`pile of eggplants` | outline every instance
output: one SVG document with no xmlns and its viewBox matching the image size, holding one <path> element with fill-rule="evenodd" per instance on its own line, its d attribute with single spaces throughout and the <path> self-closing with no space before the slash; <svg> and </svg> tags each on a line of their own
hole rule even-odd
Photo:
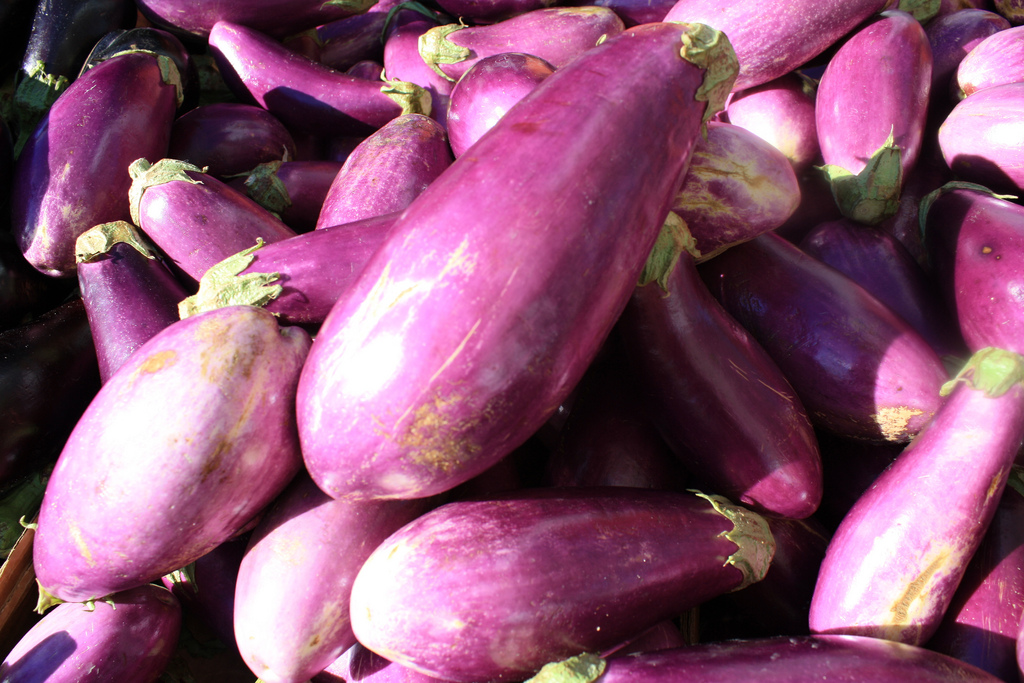
<svg viewBox="0 0 1024 683">
<path fill-rule="evenodd" d="M 29 631 L 4 634 L 3 681 L 377 682 L 948 681 L 1018 681 L 1024 673 L 1024 536 L 1020 531 L 1024 405 L 1024 33 L 1008 7 L 988 0 L 566 1 L 249 3 L 8 0 L 0 9 L 6 45 L 0 163 L 0 525 L 22 524 L 39 597 Z M 14 496 L 30 481 L 46 483 L 34 500 Z"/>
</svg>

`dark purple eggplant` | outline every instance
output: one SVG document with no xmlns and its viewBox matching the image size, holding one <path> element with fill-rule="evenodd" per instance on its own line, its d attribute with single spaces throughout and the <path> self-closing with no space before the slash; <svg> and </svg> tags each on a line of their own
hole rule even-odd
<svg viewBox="0 0 1024 683">
<path fill-rule="evenodd" d="M 27 262 L 10 233 L 0 231 L 0 331 L 20 325 L 55 307 L 74 290 L 74 282 L 67 279 L 51 278 L 41 273 Z"/>
<path fill-rule="evenodd" d="M 229 176 L 251 172 L 259 164 L 274 161 L 290 161 L 296 158 L 296 144 L 290 132 L 275 116 L 262 107 L 238 102 L 223 102 L 199 106 L 178 117 L 172 126 L 166 157 L 182 160 L 203 168 L 205 172 L 222 180 Z"/>
<path fill-rule="evenodd" d="M 208 38 L 215 24 L 222 21 L 244 25 L 274 38 L 279 39 L 311 29 L 328 22 L 365 12 L 374 4 L 371 0 L 340 0 L 328 2 L 309 0 L 298 2 L 291 0 L 254 0 L 244 3 L 202 3 L 198 5 L 188 0 L 136 0 L 139 12 L 153 25 L 170 31 L 193 43 Z"/>
<path fill-rule="evenodd" d="M 821 461 L 811 422 L 794 389 L 764 348 L 716 301 L 700 278 L 692 254 L 685 249 L 693 244 L 684 227 L 664 231 L 647 268 L 617 325 L 655 425 L 687 470 L 709 490 L 761 512 L 803 518 L 813 513 L 820 503 L 822 491 Z"/>
<path fill-rule="evenodd" d="M 297 160 L 286 162 L 267 162 L 256 167 L 247 176 L 230 179 L 228 184 L 251 198 L 265 208 L 279 216 L 284 223 L 297 233 L 311 232 L 315 227 L 329 188 L 343 165 L 343 161 L 325 160 Z"/>
<path fill-rule="evenodd" d="M 606 41 L 551 75 L 474 145 L 474 154 L 458 158 L 400 216 L 387 239 L 325 320 L 304 370 L 297 404 L 305 464 L 319 485 L 332 495 L 419 497 L 450 489 L 487 469 L 533 435 L 567 397 L 607 337 L 627 301 L 683 177 L 702 123 L 721 107 L 735 63 L 726 38 L 707 26 L 666 23 L 637 27 Z M 610 159 L 628 159 L 634 172 L 624 174 Z M 687 60 L 689 43 L 701 57 L 698 65 Z"/>
<path fill-rule="evenodd" d="M 395 0 L 380 0 L 365 12 L 322 24 L 316 28 L 314 34 L 318 49 L 316 60 L 336 70 L 346 71 L 355 64 L 364 60 L 383 61 L 383 37 L 392 10 L 399 2 Z"/>
<path fill-rule="evenodd" d="M 157 333 L 179 319 L 178 303 L 189 295 L 155 251 L 144 241 L 131 224 L 121 222 L 97 226 L 87 231 L 79 238 L 77 250 L 79 290 L 87 312 L 99 367 L 100 379 L 105 382 L 136 350 Z"/>
<path fill-rule="evenodd" d="M 29 323 L 0 332 L 0 462 L 0 482 L 4 483 L 54 462 L 76 422 L 99 389 L 99 380 L 96 356 L 83 301 L 76 296 Z"/>
<path fill-rule="evenodd" d="M 846 436 L 871 440 L 907 441 L 930 420 L 943 401 L 938 392 L 948 375 L 938 355 L 914 329 L 852 279 L 804 252 L 772 232 L 736 246 L 701 265 L 701 274 L 713 294 L 767 351 L 796 391 L 815 425 Z"/>
<path fill-rule="evenodd" d="M 1024 81 L 1024 27 L 1017 26 L 996 32 L 977 43 L 959 63 L 956 73 L 957 84 L 962 97 L 967 97 L 984 88 L 1009 83 Z"/>
<path fill-rule="evenodd" d="M 384 67 L 380 62 L 372 60 L 362 60 L 349 67 L 344 73 L 355 76 L 369 80 L 376 81 L 382 80 L 384 75 Z"/>
<path fill-rule="evenodd" d="M 460 681 L 522 680 L 549 662 L 577 653 L 608 650 L 710 598 L 759 581 L 767 570 L 775 544 L 762 517 L 720 498 L 700 494 L 620 487 L 523 490 L 491 499 L 447 503 L 423 515 L 388 537 L 366 560 L 353 582 L 350 607 L 353 631 L 363 645 L 391 660 L 438 678 Z"/>
<path fill-rule="evenodd" d="M 166 153 L 172 123 L 181 93 L 176 68 L 170 58 L 144 53 L 129 53 L 108 59 L 78 78 L 49 110 L 44 120 L 30 137 L 16 164 L 13 191 L 13 232 L 26 259 L 40 271 L 55 277 L 75 277 L 75 242 L 80 234 L 97 224 L 130 219 L 127 194 L 132 182 L 128 166 L 141 156 L 161 159 Z"/>
<path fill-rule="evenodd" d="M 376 83 L 340 72 L 291 51 L 266 34 L 242 25 L 220 20 L 210 31 L 209 44 L 227 84 L 241 100 L 254 101 L 276 116 L 291 130 L 330 136 L 369 134 L 397 116 L 407 113 L 431 113 L 430 98 L 423 89 L 407 82 L 392 80 Z"/>
<path fill-rule="evenodd" d="M 942 388 L 949 395 L 935 416 L 851 508 L 832 537 L 818 576 L 808 622 L 813 633 L 865 635 L 917 645 L 924 643 L 935 633 L 965 572 L 990 523 L 1007 482 L 1012 464 L 1024 441 L 1024 356 L 991 347 L 978 351 L 957 376 Z"/>
</svg>

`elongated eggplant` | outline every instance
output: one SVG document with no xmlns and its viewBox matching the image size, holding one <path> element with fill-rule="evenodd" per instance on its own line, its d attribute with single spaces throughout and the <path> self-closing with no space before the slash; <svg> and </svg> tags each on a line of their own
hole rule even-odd
<svg viewBox="0 0 1024 683">
<path fill-rule="evenodd" d="M 519 52 L 505 52 L 483 58 L 467 70 L 452 89 L 447 117 L 447 127 L 449 140 L 453 154 L 458 157 L 488 130 L 514 105 L 554 71 L 554 67 L 544 59 Z"/>
<path fill-rule="evenodd" d="M 193 561 L 242 530 L 283 488 L 302 467 L 293 418 L 295 382 L 311 342 L 308 334 L 297 327 L 281 328 L 273 314 L 250 306 L 231 306 L 181 320 L 151 338 L 105 383 L 74 428 L 49 479 L 35 534 L 33 562 L 40 589 L 40 609 L 52 600 L 77 601 L 92 600 L 154 580 Z"/>
<path fill-rule="evenodd" d="M 701 22 L 712 26 L 728 35 L 735 48 L 741 68 L 733 88 L 738 91 L 765 83 L 792 71 L 822 53 L 865 20 L 888 7 L 891 0 L 831 0 L 827 2 L 804 0 L 767 5 L 757 0 L 735 0 L 727 6 L 716 0 L 678 0 L 664 16 L 663 21 Z"/>
<path fill-rule="evenodd" d="M 474 154 L 458 159 L 404 210 L 387 239 L 322 325 L 299 384 L 298 413 L 305 463 L 318 484 L 333 496 L 423 497 L 454 487 L 488 468 L 531 436 L 567 397 L 603 343 L 627 301 L 685 173 L 701 124 L 720 108 L 736 67 L 725 36 L 701 25 L 654 24 L 609 39 L 551 75 L 474 145 Z M 631 173 L 619 172 L 627 158 Z"/>
<path fill-rule="evenodd" d="M 192 42 L 208 38 L 218 20 L 249 26 L 253 29 L 278 39 L 307 30 L 328 22 L 364 12 L 374 4 L 371 0 L 334 0 L 327 2 L 316 0 L 305 0 L 299 3 L 292 0 L 256 0 L 241 4 L 220 3 L 195 5 L 187 0 L 137 0 L 138 11 L 152 24 L 175 33 Z"/>
<path fill-rule="evenodd" d="M 403 210 L 452 163 L 452 154 L 445 129 L 438 122 L 423 114 L 405 114 L 393 119 L 363 141 L 351 153 L 334 179 L 324 199 L 316 227 L 321 228 L 348 223 Z"/>
<path fill-rule="evenodd" d="M 428 509 L 427 501 L 369 501 L 335 500 L 320 490 L 308 476 L 302 475 L 293 482 L 255 528 L 239 568 L 235 593 L 234 630 L 240 653 L 251 670 L 265 683 L 303 682 L 329 665 L 356 643 L 350 624 L 348 605 L 353 579 L 368 556 L 390 535 Z"/>
<path fill-rule="evenodd" d="M 575 7 L 550 7 L 523 13 L 496 23 L 473 26 L 449 24 L 436 27 L 426 32 L 420 39 L 419 52 L 424 61 L 436 71 L 454 82 L 481 58 L 505 52 L 522 52 L 542 58 L 557 69 L 600 42 L 621 32 L 624 27 L 622 20 L 610 9 L 593 6 Z"/>
<path fill-rule="evenodd" d="M 112 57 L 84 74 L 65 91 L 30 138 L 17 161 L 13 187 L 12 230 L 26 259 L 41 272 L 57 277 L 75 277 L 75 241 L 82 232 L 100 223 L 130 219 L 126 197 L 132 181 L 127 167 L 138 157 L 162 158 L 166 152 L 180 92 L 172 60 L 143 52 Z"/>
<path fill-rule="evenodd" d="M 286 162 L 273 161 L 258 165 L 246 176 L 229 179 L 228 184 L 251 198 L 265 208 L 277 214 L 285 224 L 298 233 L 308 232 L 314 229 L 329 189 L 342 166 L 343 161 L 325 160 L 297 160 Z"/>
<path fill-rule="evenodd" d="M 938 627 L 969 562 L 981 542 L 1004 489 L 1016 454 L 1024 442 L 1024 356 L 991 347 L 977 351 L 959 375 L 943 388 L 950 394 L 932 420 L 856 502 L 835 531 L 821 566 L 811 606 L 809 623 L 812 632 L 873 636 L 916 645 L 926 642 Z"/>
<path fill-rule="evenodd" d="M 431 68 L 421 57 L 419 51 L 419 43 L 420 37 L 443 22 L 439 18 L 405 10 L 397 11 L 385 35 L 384 56 L 385 77 L 413 83 L 423 88 L 429 93 L 432 102 L 430 115 L 444 126 L 453 84 L 447 77 Z"/>
<path fill-rule="evenodd" d="M 346 71 L 355 64 L 364 60 L 383 61 L 383 38 L 390 17 L 394 16 L 391 10 L 401 3 L 396 0 L 379 0 L 365 12 L 319 25 L 314 31 L 317 48 L 316 60 L 336 70 Z"/>
<path fill-rule="evenodd" d="M 423 89 L 413 84 L 395 80 L 376 83 L 337 71 L 289 50 L 279 42 L 260 32 L 240 24 L 222 21 L 213 26 L 209 38 L 210 48 L 228 85 L 237 97 L 246 101 L 254 101 L 280 119 L 291 130 L 329 136 L 369 134 L 397 116 L 406 113 L 431 113 L 430 99 Z"/>
<path fill-rule="evenodd" d="M 163 586 L 145 585 L 113 595 L 89 608 L 79 604 L 58 605 L 24 635 L 0 666 L 0 675 L 6 681 L 49 681 L 53 683 L 70 683 L 87 680 L 103 683 L 135 682 L 154 683 L 164 672 L 177 646 L 182 618 L 181 607 L 177 599 Z"/>
<path fill-rule="evenodd" d="M 984 88 L 1024 80 L 1024 27 L 1012 27 L 1001 31 L 998 31 L 980 41 L 959 63 L 956 73 L 957 84 L 963 98 L 969 96 Z"/>
<path fill-rule="evenodd" d="M 490 24 L 529 12 L 563 4 L 554 0 L 439 0 L 438 4 L 445 12 L 454 17 L 464 18 L 475 24 Z"/>
<path fill-rule="evenodd" d="M 793 386 L 815 425 L 842 435 L 870 440 L 907 441 L 931 419 L 942 401 L 939 391 L 948 375 L 938 355 L 912 327 L 853 280 L 807 254 L 772 232 L 730 249 L 701 265 L 702 276 L 716 298 L 763 346 Z"/>
<path fill-rule="evenodd" d="M 386 658 L 435 677 L 465 682 L 525 679 L 547 663 L 576 653 L 606 650 L 710 598 L 762 579 L 775 548 L 763 518 L 723 499 L 684 492 L 609 487 L 605 488 L 533 489 L 487 500 L 447 503 L 419 517 L 384 541 L 365 562 L 352 585 L 351 623 L 359 642 Z"/>
<path fill-rule="evenodd" d="M 562 4 L 573 6 L 591 5 L 612 9 L 623 21 L 626 27 L 631 27 L 636 25 L 663 21 L 666 15 L 677 0 L 571 0 Z"/>
</svg>

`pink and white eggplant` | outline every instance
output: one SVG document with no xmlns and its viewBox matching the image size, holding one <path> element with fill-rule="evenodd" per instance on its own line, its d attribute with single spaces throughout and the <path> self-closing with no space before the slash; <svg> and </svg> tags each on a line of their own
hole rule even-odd
<svg viewBox="0 0 1024 683">
<path fill-rule="evenodd" d="M 606 651 L 714 596 L 761 580 L 774 553 L 774 542 L 762 517 L 722 499 L 693 493 L 609 487 L 605 488 L 531 489 L 491 499 L 448 503 L 416 519 L 385 540 L 366 561 L 353 582 L 351 601 L 352 627 L 361 644 L 388 659 L 437 678 L 461 681 L 523 680 L 549 662 L 583 652 Z"/>
<path fill-rule="evenodd" d="M 22 637 L 0 665 L 0 676 L 11 683 L 28 683 L 32 681 L 46 681 L 50 683 L 77 683 L 87 681 L 91 683 L 155 683 L 165 671 L 177 647 L 183 612 L 178 601 L 165 587 L 148 584 L 118 593 L 90 607 L 79 604 L 61 604 L 46 614 Z"/>
<path fill-rule="evenodd" d="M 733 89 L 738 91 L 762 84 L 795 70 L 837 42 L 861 23 L 889 6 L 892 0 L 802 0 L 766 5 L 758 0 L 735 0 L 726 5 L 716 0 L 678 0 L 661 20 L 705 23 L 725 33 L 733 44 L 741 67 Z"/>
<path fill-rule="evenodd" d="M 75 241 L 82 232 L 100 223 L 130 219 L 126 199 L 131 180 L 127 166 L 141 155 L 158 158 L 165 156 L 180 91 L 177 82 L 177 71 L 170 59 L 136 52 L 109 59 L 82 75 L 65 91 L 32 134 L 18 159 L 13 184 L 12 231 L 26 259 L 40 271 L 55 277 L 75 277 Z"/>
<path fill-rule="evenodd" d="M 984 185 L 998 192 L 1020 193 L 1024 188 L 1024 163 L 1021 158 L 1024 147 L 1024 134 L 1018 125 L 1020 112 L 1024 106 L 1024 81 L 986 88 L 959 102 L 941 124 L 938 133 L 938 141 L 943 156 L 949 167 L 959 179 Z"/>
<path fill-rule="evenodd" d="M 274 115 L 291 131 L 334 137 L 342 135 L 369 134 L 397 116 L 406 113 L 431 113 L 430 98 L 421 87 L 402 81 L 372 82 L 337 71 L 290 50 L 278 41 L 250 27 L 224 20 L 214 24 L 209 36 L 209 46 L 227 85 L 236 96 L 244 101 L 254 101 Z"/>
<path fill-rule="evenodd" d="M 405 114 L 392 120 L 361 142 L 347 158 L 330 186 L 322 204 L 316 227 L 321 228 L 349 223 L 405 209 L 453 160 L 445 129 L 437 121 L 423 114 Z"/>
<path fill-rule="evenodd" d="M 348 608 L 353 579 L 366 559 L 387 537 L 428 509 L 427 501 L 369 501 L 335 500 L 320 490 L 308 476 L 301 474 L 268 510 L 254 530 L 238 570 L 234 608 L 234 631 L 240 654 L 250 669 L 265 683 L 289 683 L 305 681 L 331 664 L 356 642 L 351 628 Z"/>
<path fill-rule="evenodd" d="M 474 64 L 482 58 L 505 52 L 519 52 L 533 55 L 546 61 L 557 69 L 568 63 L 603 40 L 621 33 L 624 27 L 622 20 L 610 9 L 593 6 L 576 7 L 551 7 L 530 11 L 496 23 L 474 26 L 459 24 L 448 24 L 435 27 L 424 33 L 419 42 L 419 53 L 425 63 L 454 83 Z"/>
<path fill-rule="evenodd" d="M 270 243 L 294 237 L 296 233 L 275 216 L 251 199 L 193 165 L 179 160 L 163 158 L 152 165 L 143 157 L 132 162 L 129 169 L 132 181 L 128 196 L 132 221 L 169 259 L 172 266 L 197 282 L 210 267 L 260 240 Z"/>
<path fill-rule="evenodd" d="M 1018 26 L 994 33 L 979 42 L 963 59 L 959 64 L 956 73 L 957 85 L 962 97 L 967 97 L 986 87 L 1024 81 L 1024 27 Z"/>
<path fill-rule="evenodd" d="M 904 176 L 914 167 L 920 152 L 928 110 L 933 56 L 922 25 L 909 13 L 890 9 L 850 37 L 831 58 L 819 82 L 816 101 L 816 124 L 821 151 L 836 199 L 844 215 L 860 222 L 874 225 L 895 213 Z"/>
<path fill-rule="evenodd" d="M 281 328 L 273 314 L 251 306 L 231 306 L 181 320 L 149 339 L 101 388 L 70 435 L 47 485 L 34 540 L 34 568 L 40 585 L 41 607 L 51 600 L 88 601 L 150 582 L 193 561 L 239 532 L 280 492 L 302 467 L 293 413 L 296 381 L 310 344 L 309 334 L 298 328 Z"/>
<path fill-rule="evenodd" d="M 480 59 L 460 78 L 452 90 L 447 117 L 447 127 L 449 140 L 454 157 L 458 157 L 488 130 L 514 105 L 554 71 L 554 67 L 539 57 L 518 52 L 505 52 Z"/>
<path fill-rule="evenodd" d="M 697 141 L 685 180 L 673 203 L 673 212 L 683 219 L 694 241 L 698 260 L 704 260 L 729 247 L 780 227 L 795 211 L 800 202 L 801 190 L 794 170 L 786 156 L 769 143 L 743 128 L 732 124 L 712 121 L 708 123 L 707 135 Z"/>
<path fill-rule="evenodd" d="M 332 496 L 424 497 L 447 490 L 479 474 L 527 440 L 564 401 L 602 345 L 626 303 L 684 176 L 701 124 L 719 108 L 735 72 L 734 56 L 723 34 L 701 25 L 654 24 L 611 38 L 553 74 L 514 107 L 474 147 L 474 154 L 458 159 L 403 211 L 388 237 L 322 325 L 299 382 L 298 417 L 305 463 L 317 483 Z M 628 159 L 631 173 L 622 173 L 619 164 Z"/>
<path fill-rule="evenodd" d="M 959 87 L 956 83 L 956 72 L 960 63 L 977 44 L 997 32 L 1010 28 L 1010 24 L 1006 18 L 995 12 L 987 9 L 967 8 L 959 11 L 949 13 L 936 18 L 924 27 L 933 54 L 933 65 L 931 91 L 932 108 L 936 109 L 940 106 L 949 109 L 955 101 L 952 93 Z"/>
<path fill-rule="evenodd" d="M 813 633 L 865 635 L 917 645 L 925 643 L 937 630 L 959 584 L 994 515 L 1015 458 L 1024 440 L 1024 356 L 991 347 L 976 352 L 958 376 L 943 387 L 948 397 L 935 416 L 851 508 L 835 532 L 821 566 L 811 606 L 809 624 Z"/>
</svg>

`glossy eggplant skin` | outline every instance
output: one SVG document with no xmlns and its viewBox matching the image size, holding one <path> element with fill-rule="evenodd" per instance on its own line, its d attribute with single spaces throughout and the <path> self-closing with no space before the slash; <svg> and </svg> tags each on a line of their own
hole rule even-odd
<svg viewBox="0 0 1024 683">
<path fill-rule="evenodd" d="M 758 511 L 798 518 L 810 516 L 822 501 L 822 471 L 818 447 L 808 415 L 785 375 L 761 346 L 715 299 L 701 280 L 691 254 L 684 252 L 662 285 L 654 281 L 636 288 L 617 326 L 656 425 L 687 470 L 709 489 Z"/>
<path fill-rule="evenodd" d="M 737 506 L 732 507 L 754 525 L 744 531 L 700 494 L 620 487 L 582 488 L 524 490 L 488 499 L 452 502 L 428 512 L 391 535 L 366 560 L 353 583 L 350 607 L 353 631 L 363 645 L 389 659 L 437 678 L 461 681 L 523 680 L 547 663 L 580 652 L 603 652 L 639 635 L 651 627 L 715 596 L 760 580 L 775 547 L 762 518 Z M 751 552 L 751 573 L 745 579 L 734 554 Z"/>
<path fill-rule="evenodd" d="M 96 354 L 84 305 L 80 297 L 76 296 L 32 321 L 0 332 L 0 486 L 6 485 L 21 476 L 41 469 L 55 461 L 74 426 L 99 389 L 100 383 Z"/>
<path fill-rule="evenodd" d="M 332 495 L 420 497 L 444 491 L 479 474 L 529 438 L 568 395 L 598 351 L 626 303 L 683 177 L 708 104 L 677 93 L 696 93 L 706 71 L 680 56 L 683 34 L 704 34 L 706 27 L 655 23 L 606 41 L 549 77 L 474 145 L 474 155 L 460 157 L 405 210 L 390 235 L 322 325 L 300 382 L 298 411 L 305 463 L 318 484 Z M 728 65 L 733 55 L 725 43 L 711 50 Z M 621 174 L 617 165 L 627 159 L 636 172 Z M 591 94 L 596 86 L 607 95 L 596 102 Z M 710 29 L 711 43 L 722 36 Z"/>
<path fill-rule="evenodd" d="M 958 66 L 956 74 L 957 84 L 963 97 L 969 96 L 984 88 L 1024 80 L 1024 27 L 1012 27 L 1002 31 L 998 31 L 979 42 L 963 59 Z"/>
<path fill-rule="evenodd" d="M 957 68 L 966 55 L 981 41 L 997 32 L 1010 28 L 1010 24 L 1005 17 L 986 9 L 967 8 L 935 18 L 924 27 L 933 53 L 933 65 L 931 91 L 932 103 L 933 108 L 941 103 L 945 107 L 951 107 L 955 100 L 951 93 L 954 89 Z"/>
<path fill-rule="evenodd" d="M 98 224 L 131 218 L 126 199 L 131 182 L 127 167 L 141 155 L 160 159 L 166 154 L 179 89 L 165 78 L 176 70 L 169 58 L 134 52 L 111 58 L 83 74 L 62 94 L 29 139 L 17 161 L 13 189 L 12 230 L 26 259 L 41 272 L 56 277 L 75 277 L 75 242 L 80 234 Z"/>
<path fill-rule="evenodd" d="M 256 0 L 244 3 L 193 3 L 188 0 L 137 0 L 138 9 L 153 25 L 167 30 L 193 42 L 208 38 L 218 20 L 250 26 L 255 30 L 278 39 L 310 29 L 329 22 L 364 12 L 374 4 L 371 0 L 340 0 L 336 2 L 277 0 Z"/>
<path fill-rule="evenodd" d="M 38 4 L 21 68 L 27 75 L 37 63 L 45 64 L 47 73 L 56 76 L 63 76 L 70 81 L 75 79 L 97 41 L 110 31 L 129 27 L 129 19 L 134 19 L 134 5 L 124 0 L 90 0 L 86 2 L 77 2 L 70 0 L 41 0 Z"/>
<path fill-rule="evenodd" d="M 938 355 L 913 328 L 847 276 L 801 251 L 798 247 L 772 232 L 731 248 L 700 266 L 702 276 L 715 297 L 763 346 L 793 386 L 816 426 L 853 438 L 906 442 L 929 421 L 943 401 L 938 392 L 948 375 Z"/>
</svg>

